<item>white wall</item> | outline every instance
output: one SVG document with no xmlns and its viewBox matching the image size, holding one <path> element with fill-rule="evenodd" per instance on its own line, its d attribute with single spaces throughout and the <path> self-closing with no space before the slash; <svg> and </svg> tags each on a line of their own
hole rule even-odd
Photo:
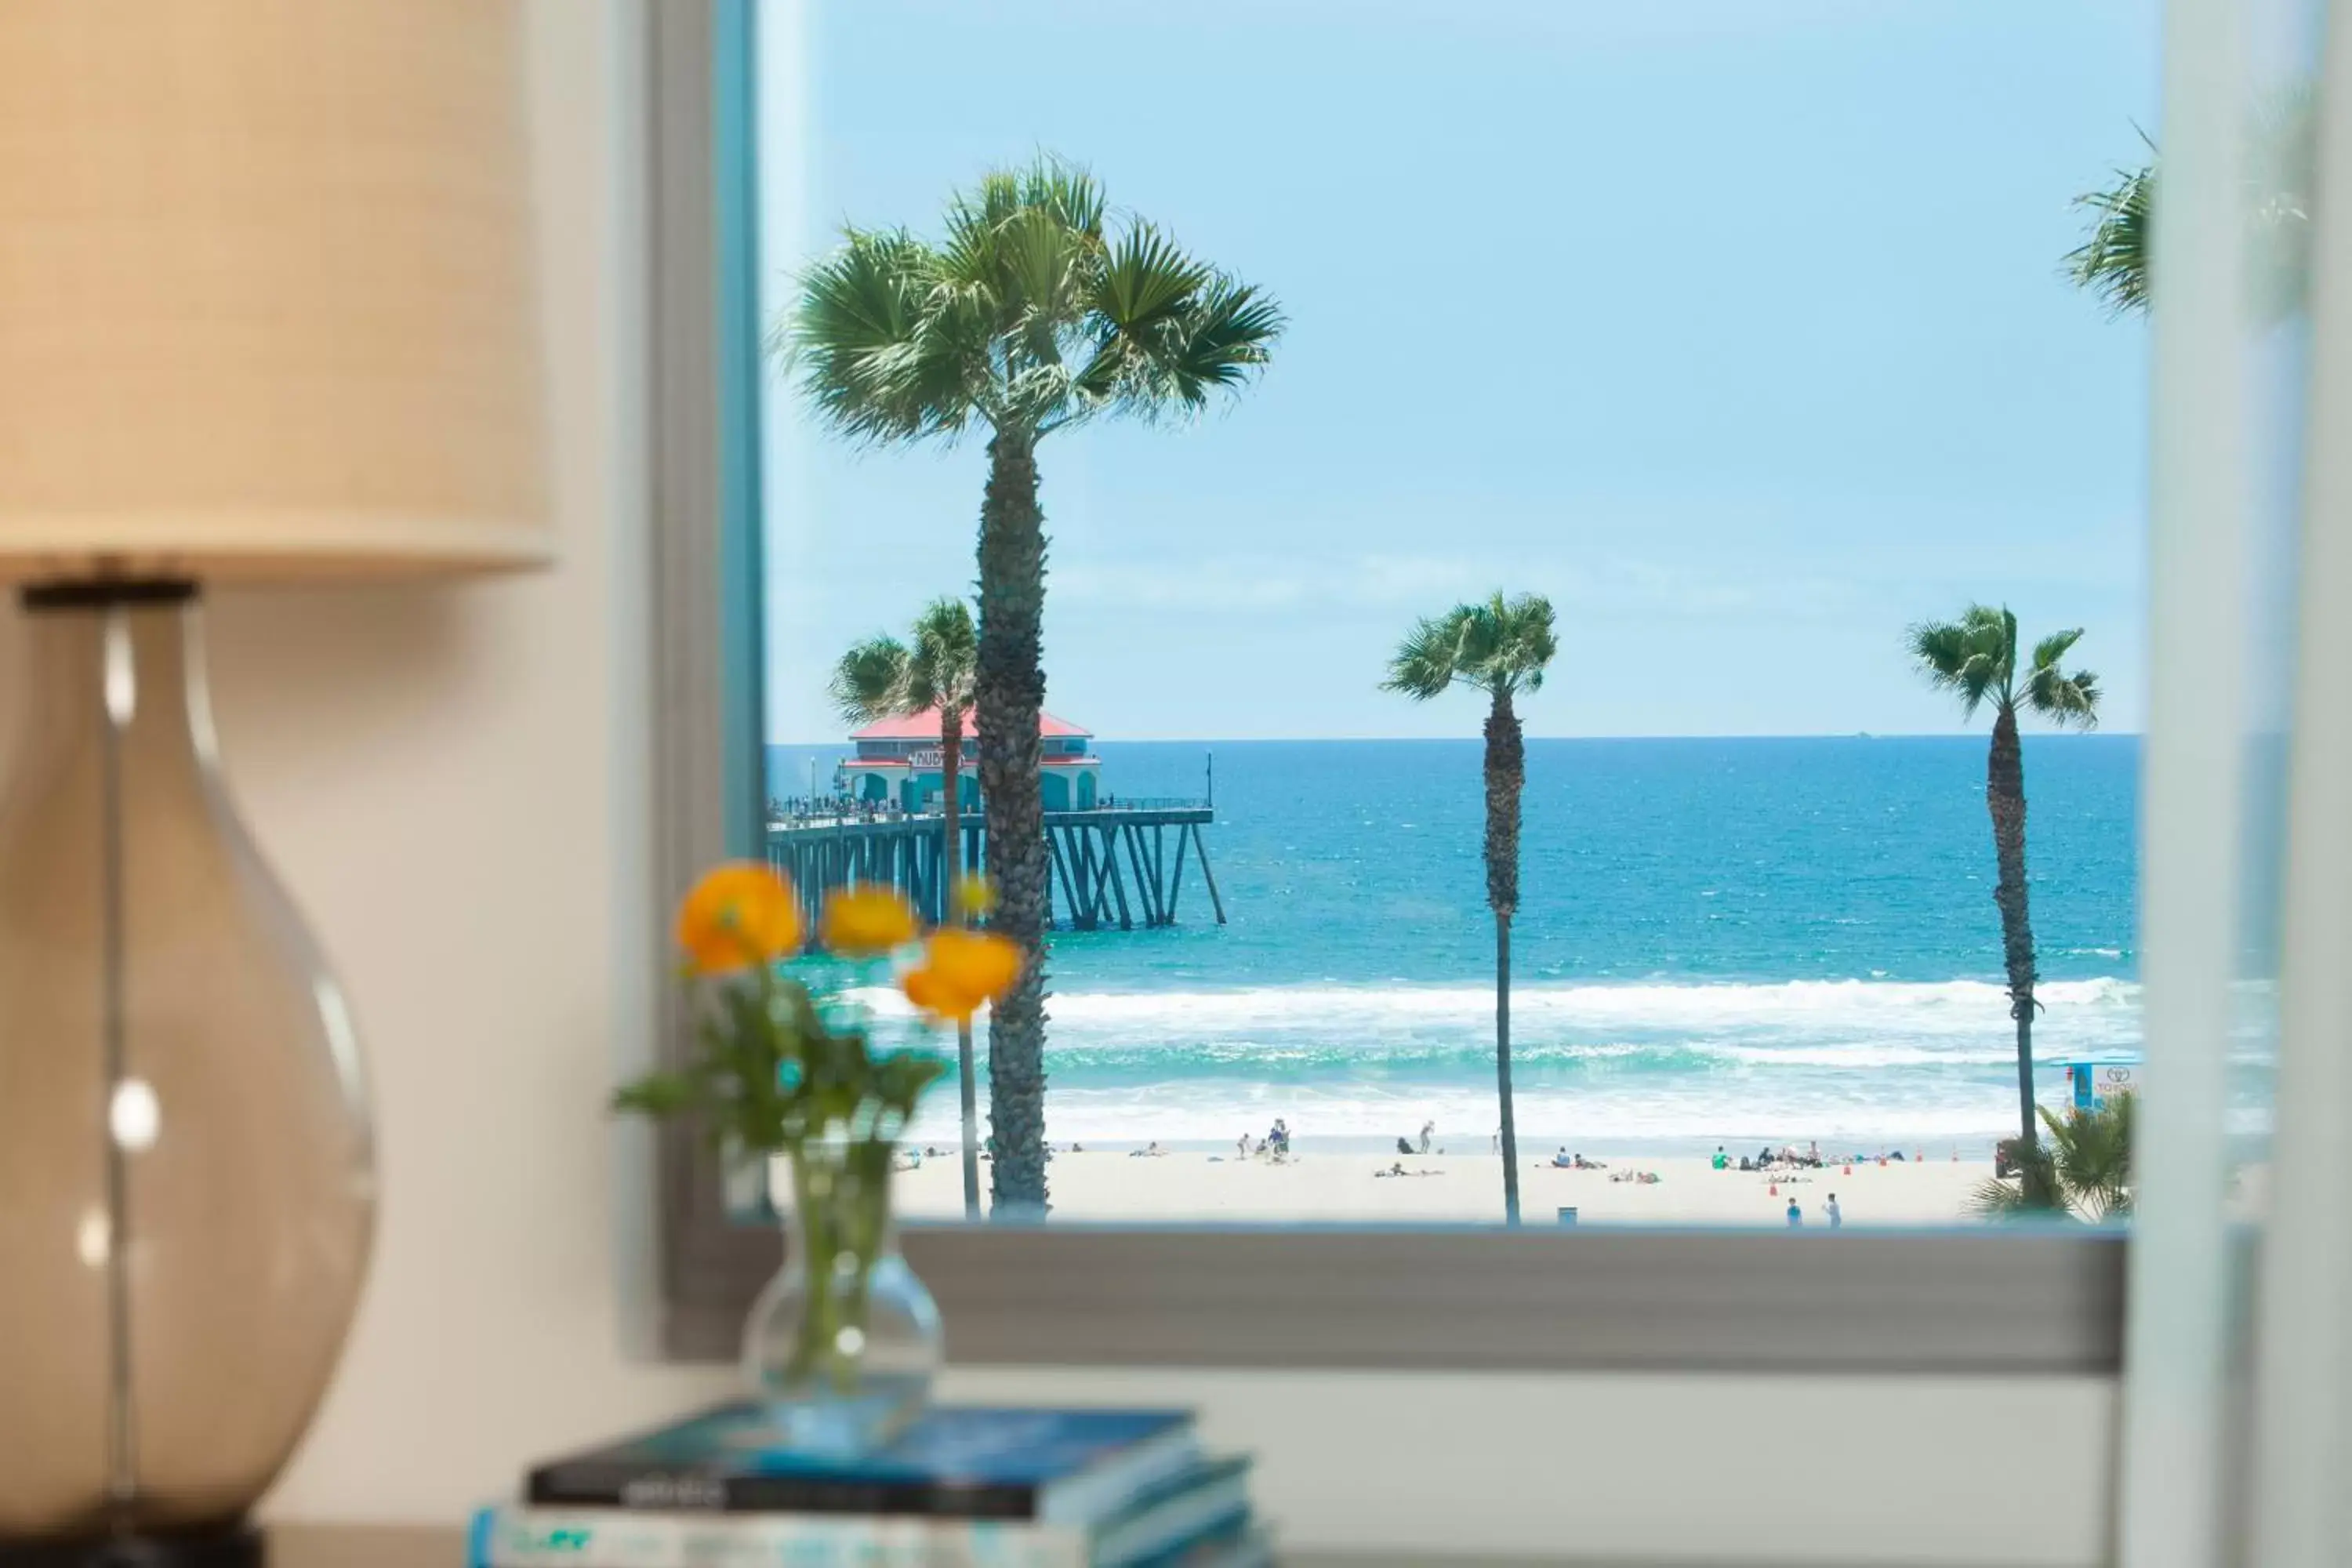
<svg viewBox="0 0 2352 1568">
<path fill-rule="evenodd" d="M 642 1056 L 646 1027 L 647 684 L 642 650 L 646 533 L 636 89 L 632 0 L 534 0 L 562 564 L 545 576 L 464 587 L 224 597 L 213 616 L 219 714 L 231 768 L 252 821 L 339 963 L 373 1056 L 386 1199 L 374 1277 L 332 1396 L 268 1511 L 278 1520 L 456 1522 L 470 1504 L 510 1486 L 524 1462 L 724 1394 L 724 1374 L 633 1362 L 622 1347 L 643 1321 L 614 1281 L 647 1279 L 641 1184 L 601 1110 L 615 1065 Z M 2054 1563 L 2097 1558 L 2109 1391 L 2091 1383 L 961 1372 L 947 1391 L 963 1397 L 1189 1400 L 1203 1405 L 1215 1438 L 1262 1455 L 1262 1500 L 1297 1545 L 1377 1549 L 1422 1562 L 1461 1552 Z"/>
</svg>

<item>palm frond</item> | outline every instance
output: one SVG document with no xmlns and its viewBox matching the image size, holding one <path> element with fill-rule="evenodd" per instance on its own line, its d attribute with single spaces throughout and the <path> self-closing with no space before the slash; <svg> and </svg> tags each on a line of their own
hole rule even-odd
<svg viewBox="0 0 2352 1568">
<path fill-rule="evenodd" d="M 1969 1212 L 1980 1217 L 1994 1219 L 2007 1219 L 2046 1211 L 2036 1209 L 2029 1204 L 2021 1182 L 1987 1177 L 1972 1193 L 1968 1203 Z"/>
<path fill-rule="evenodd" d="M 2074 1212 L 2094 1222 L 2130 1213 L 2134 1190 L 2132 1161 L 2136 1124 L 2136 1096 L 2126 1092 L 2088 1111 L 2072 1110 L 2063 1119 L 2044 1107 L 2040 1113 L 2049 1134 L 2049 1156 L 2056 1186 Z"/>
<path fill-rule="evenodd" d="M 1131 337 L 1143 336 L 1187 307 L 1216 278 L 1213 268 L 1189 256 L 1152 224 L 1137 222 L 1109 248 L 1096 283 L 1095 307 L 1113 331 Z"/>
<path fill-rule="evenodd" d="M 2032 664 L 2036 668 L 2056 666 L 2084 636 L 2084 628 L 2074 627 L 2048 635 L 2035 644 L 2032 656 Z"/>
<path fill-rule="evenodd" d="M 2116 169 L 2115 184 L 2076 196 L 2074 205 L 2090 215 L 2090 228 L 2084 241 L 2063 259 L 2066 274 L 2074 282 L 2102 299 L 2116 316 L 2146 312 L 2149 302 L 2149 263 L 2152 247 L 2152 215 L 2157 173 L 2154 162 L 2136 169 Z"/>
<path fill-rule="evenodd" d="M 1160 247 L 1116 254 L 1101 282 L 1097 312 L 1098 324 L 1090 361 L 1078 378 L 1091 412 L 1104 406 L 1146 420 L 1197 414 L 1217 390 L 1234 391 L 1267 362 L 1286 323 L 1278 307 L 1259 290 L 1223 276 L 1164 245 Z"/>
<path fill-rule="evenodd" d="M 854 645 L 837 662 L 829 685 L 830 695 L 844 721 L 855 723 L 869 722 L 908 710 L 907 680 L 911 659 L 908 649 L 895 638 L 883 634 Z"/>
<path fill-rule="evenodd" d="M 771 339 L 770 350 L 781 357 L 820 416 L 852 439 L 879 441 L 956 433 L 978 411 L 957 321 L 938 310 L 940 258 L 928 246 L 901 231 L 851 230 L 841 248 L 803 274 L 799 299 Z"/>
<path fill-rule="evenodd" d="M 2001 1148 L 2016 1172 L 2011 1178 L 1992 1177 L 1979 1186 L 1969 1201 L 1970 1211 L 1986 1217 L 2001 1218 L 2043 1217 L 2063 1218 L 2069 1213 L 2053 1155 L 2036 1140 L 2016 1137 L 2001 1141 Z"/>
<path fill-rule="evenodd" d="M 971 706 L 977 673 L 977 632 L 970 608 L 961 597 L 942 596 L 926 606 L 914 624 L 907 688 L 908 700 L 914 710 L 934 708 L 960 710 Z"/>
<path fill-rule="evenodd" d="M 1391 659 L 1388 678 L 1381 684 L 1383 690 L 1399 693 L 1418 700 L 1427 700 L 1443 694 L 1454 683 L 1460 667 L 1466 608 L 1458 607 L 1444 616 L 1418 620 Z"/>
<path fill-rule="evenodd" d="M 2054 668 L 2037 668 L 2029 679 L 2026 690 L 2027 706 L 2062 728 L 2095 729 L 2098 703 L 2102 694 L 2095 672 L 2079 668 L 2068 675 Z"/>
<path fill-rule="evenodd" d="M 2003 702 L 2011 700 L 2014 670 L 2016 632 L 2014 616 L 2006 610 L 1973 604 L 1955 621 L 1918 623 L 1907 629 L 1906 643 L 1916 665 L 1932 687 L 1955 692 L 1960 699 L 1964 716 L 1972 716 L 1986 700 Z"/>
</svg>

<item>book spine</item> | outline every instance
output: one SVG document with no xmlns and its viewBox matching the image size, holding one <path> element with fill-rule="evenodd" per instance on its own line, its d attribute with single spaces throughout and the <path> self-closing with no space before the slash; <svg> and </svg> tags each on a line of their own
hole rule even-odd
<svg viewBox="0 0 2352 1568">
<path fill-rule="evenodd" d="M 1028 1521 L 1034 1517 L 1038 1499 L 1034 1488 L 1004 1485 L 944 1486 L 926 1481 L 866 1482 L 784 1475 L 739 1475 L 714 1477 L 688 1468 L 671 1470 L 630 1467 L 572 1465 L 544 1468 L 527 1478 L 525 1501 L 533 1507 L 683 1511 L 878 1514 L 969 1520 Z"/>
<path fill-rule="evenodd" d="M 470 1533 L 470 1568 L 1089 1568 L 1089 1544 L 1082 1531 L 1025 1523 L 964 1522 L 915 1518 L 780 1517 L 743 1514 L 666 1515 L 507 1506 L 482 1509 Z"/>
</svg>

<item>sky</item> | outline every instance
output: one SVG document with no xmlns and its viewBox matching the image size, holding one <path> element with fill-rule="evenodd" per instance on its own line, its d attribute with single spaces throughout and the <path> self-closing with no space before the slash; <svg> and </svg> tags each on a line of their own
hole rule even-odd
<svg viewBox="0 0 2352 1568">
<path fill-rule="evenodd" d="M 1280 300 L 1291 323 L 1262 380 L 1189 427 L 1097 425 L 1048 437 L 1039 454 L 1048 532 L 1047 707 L 1106 737 L 1216 739 L 1475 735 L 1482 710 L 1468 693 L 1418 705 L 1378 690 L 1387 656 L 1415 618 L 1497 589 L 1547 594 L 1559 611 L 1559 657 L 1521 713 L 1532 735 L 1932 733 L 1967 726 L 1906 665 L 1904 627 L 1980 599 L 2012 605 L 2028 637 L 2072 625 L 2107 689 L 2105 729 L 2137 731 L 2145 708 L 2146 324 L 2113 319 L 2060 273 L 2084 225 L 2070 198 L 2140 156 L 2158 122 L 2155 0 L 772 0 L 761 9 L 761 275 L 771 313 L 845 222 L 935 231 L 947 196 L 984 170 L 1047 149 L 1089 165 L 1111 199 Z M 840 649 L 971 584 L 984 444 L 855 451 L 806 422 L 790 384 L 772 370 L 765 405 L 770 739 L 837 739 L 823 681 Z"/>
</svg>

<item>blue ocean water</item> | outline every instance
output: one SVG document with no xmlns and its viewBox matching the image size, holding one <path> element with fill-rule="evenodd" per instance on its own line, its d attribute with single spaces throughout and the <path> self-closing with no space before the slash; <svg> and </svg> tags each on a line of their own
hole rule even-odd
<svg viewBox="0 0 2352 1568">
<path fill-rule="evenodd" d="M 2001 978 L 1980 737 L 1529 741 L 1519 910 L 1514 924 L 1515 1097 L 1519 1125 L 1531 1141 L 1596 1148 L 1795 1140 L 1927 1142 L 1975 1151 L 2014 1124 L 2014 1047 Z M 1231 921 L 1220 928 L 1192 870 L 1176 929 L 1058 934 L 1052 942 L 1048 1114 L 1052 1138 L 1230 1140 L 1283 1115 L 1302 1137 L 1393 1138 L 1433 1119 L 1444 1134 L 1482 1143 L 1495 1124 L 1492 922 L 1485 906 L 1479 742 L 1102 742 L 1105 788 L 1121 795 L 1200 795 L 1213 752 L 1217 819 L 1207 844 Z M 2137 1045 L 2137 738 L 2032 736 L 2025 742 L 2032 907 L 2043 979 L 2037 1054 L 2109 1051 Z M 812 757 L 827 774 L 838 748 L 772 747 L 778 795 L 803 787 Z M 2061 1075 L 2044 1069 L 2042 1096 L 2060 1100 Z"/>
</svg>

